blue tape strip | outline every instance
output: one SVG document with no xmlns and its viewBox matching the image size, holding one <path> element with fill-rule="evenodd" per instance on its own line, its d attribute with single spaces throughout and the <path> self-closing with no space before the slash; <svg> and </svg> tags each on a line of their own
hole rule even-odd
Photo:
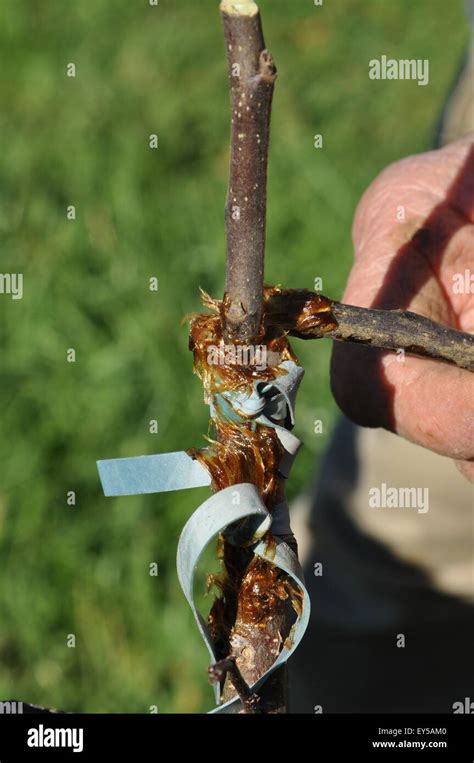
<svg viewBox="0 0 474 763">
<path fill-rule="evenodd" d="M 164 454 L 98 461 L 97 465 L 105 496 L 120 496 L 164 492 L 210 485 L 211 481 L 209 473 L 197 460 L 192 459 L 185 451 Z"/>
<path fill-rule="evenodd" d="M 211 540 L 228 526 L 244 518 L 255 517 L 256 537 L 260 536 L 270 525 L 271 517 L 255 486 L 249 482 L 228 487 L 216 493 L 198 507 L 184 527 L 179 540 L 177 552 L 177 567 L 180 584 L 194 615 L 195 619 L 212 659 L 216 660 L 213 644 L 206 622 L 197 609 L 194 598 L 193 586 L 195 571 L 200 557 Z M 248 688 L 256 692 L 263 684 L 271 673 L 287 661 L 298 645 L 307 627 L 310 610 L 310 599 L 304 584 L 302 571 L 296 556 L 290 547 L 284 542 L 278 542 L 276 548 L 273 543 L 269 546 L 262 540 L 254 549 L 254 553 L 274 565 L 284 570 L 298 585 L 302 593 L 301 610 L 289 636 L 277 658 L 266 673 L 256 682 Z M 212 713 L 238 713 L 243 709 L 239 697 L 235 697 L 224 704 L 218 706 Z M 220 701 L 219 687 L 215 686 L 216 704 Z"/>
<path fill-rule="evenodd" d="M 255 544 L 254 553 L 284 570 L 299 586 L 303 595 L 300 612 L 285 645 L 268 671 L 250 689 L 256 692 L 272 672 L 286 662 L 298 645 L 307 627 L 310 608 L 309 596 L 304 584 L 302 571 L 296 556 L 286 542 L 280 541 L 268 548 L 264 541 L 258 542 L 270 526 L 271 518 L 254 485 L 245 483 L 220 490 L 197 508 L 184 527 L 178 544 L 177 559 L 178 575 L 181 585 L 212 658 L 215 659 L 212 641 L 205 621 L 195 606 L 193 590 L 194 573 L 201 554 L 214 536 L 237 522 L 251 518 Z M 224 417 L 233 421 L 245 421 L 254 427 L 258 424 L 274 427 L 285 450 L 280 466 L 282 476 L 287 477 L 301 442 L 288 431 L 294 425 L 294 409 L 296 395 L 304 370 L 291 361 L 285 361 L 280 365 L 286 372 L 270 383 L 255 382 L 250 394 L 230 392 L 217 395 L 211 403 L 211 416 Z M 98 469 L 105 496 L 120 496 L 169 491 L 211 485 L 210 475 L 200 463 L 183 451 L 173 453 L 97 461 Z M 240 699 L 236 697 L 211 712 L 216 713 L 236 713 L 242 710 Z M 216 702 L 220 702 L 219 687 L 215 687 Z"/>
</svg>

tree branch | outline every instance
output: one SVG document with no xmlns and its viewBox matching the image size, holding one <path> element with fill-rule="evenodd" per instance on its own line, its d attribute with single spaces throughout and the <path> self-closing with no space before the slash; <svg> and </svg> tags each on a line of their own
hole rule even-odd
<svg viewBox="0 0 474 763">
<path fill-rule="evenodd" d="M 265 47 L 258 5 L 250 1 L 223 0 L 220 5 L 228 63 L 231 104 L 231 149 L 229 183 L 225 212 L 227 251 L 226 286 L 221 315 L 224 342 L 250 342 L 263 335 L 263 281 L 265 238 L 268 150 L 271 107 L 276 71 L 272 57 Z M 250 694 L 248 687 L 258 680 L 274 662 L 291 628 L 294 617 L 292 602 L 285 586 L 285 577 L 270 564 L 254 556 L 253 551 L 228 543 L 223 533 L 223 559 L 226 575 L 222 598 L 216 600 L 208 619 L 220 661 L 210 669 L 210 680 L 223 682 L 222 696 L 223 702 L 238 694 L 247 713 L 286 712 L 286 669 L 275 671 L 255 695 Z M 258 468 L 245 453 L 237 428 L 233 435 L 237 444 L 230 448 L 234 463 L 229 472 L 229 482 L 240 482 L 235 458 L 241 453 L 245 474 L 255 471 L 252 481 L 273 476 L 281 499 L 284 494 L 282 480 L 277 474 L 280 453 L 273 430 L 268 435 L 278 453 L 275 463 L 262 462 Z M 260 454 L 266 429 L 262 426 L 256 446 Z M 230 432 L 222 432 L 222 440 L 229 444 Z M 297 549 L 294 536 L 283 538 Z M 267 507 L 271 510 L 273 503 L 267 495 Z M 242 435 L 244 442 L 248 442 L 249 433 Z"/>
<path fill-rule="evenodd" d="M 210 684 L 224 682 L 228 675 L 232 683 L 241 700 L 242 704 L 246 711 L 246 714 L 256 714 L 260 712 L 259 704 L 260 700 L 258 695 L 251 692 L 237 665 L 236 659 L 232 654 L 230 656 L 210 666 L 208 670 L 209 680 Z"/>
<path fill-rule="evenodd" d="M 474 372 L 474 336 L 439 324 L 423 316 L 408 311 L 372 309 L 342 304 L 305 289 L 285 290 L 268 287 L 265 291 L 265 311 L 267 323 L 285 330 L 292 336 L 304 339 L 314 339 L 326 337 L 339 341 L 358 343 L 381 349 L 396 351 L 401 350 L 407 353 L 446 362 Z"/>
<path fill-rule="evenodd" d="M 228 61 L 232 119 L 230 173 L 225 215 L 227 250 L 225 333 L 227 338 L 242 341 L 248 341 L 260 334 L 262 313 L 266 210 L 267 166 L 271 107 L 276 71 L 271 54 L 266 50 L 258 7 L 254 2 L 236 2 L 224 0 L 220 5 Z"/>
</svg>

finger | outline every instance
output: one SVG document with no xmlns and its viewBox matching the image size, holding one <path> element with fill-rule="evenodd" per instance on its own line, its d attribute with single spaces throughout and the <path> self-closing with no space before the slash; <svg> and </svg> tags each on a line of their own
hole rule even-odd
<svg viewBox="0 0 474 763">
<path fill-rule="evenodd" d="M 343 299 L 347 303 L 368 307 L 374 306 L 380 294 L 381 284 L 385 284 L 390 304 L 376 305 L 390 308 L 405 307 L 445 324 L 460 328 L 461 317 L 465 323 L 462 328 L 469 330 L 469 313 L 446 298 L 442 283 L 427 254 L 448 255 L 443 259 L 458 262 L 463 252 L 472 251 L 472 227 L 463 215 L 472 214 L 473 194 L 466 198 L 474 173 L 465 181 L 462 176 L 455 190 L 456 205 L 443 207 L 440 214 L 433 215 L 433 207 L 439 205 L 447 186 L 452 185 L 472 150 L 473 136 L 444 149 L 403 160 L 385 170 L 363 196 L 357 211 L 353 228 L 355 261 Z M 363 426 L 383 426 L 440 453 L 459 459 L 471 457 L 474 440 L 472 414 L 472 374 L 423 359 L 383 353 L 353 345 L 336 345 L 333 352 L 331 384 L 335 398 L 345 414 Z M 391 266 L 395 255 L 401 255 L 404 263 L 402 278 L 394 280 Z M 405 222 L 401 225 L 396 218 L 397 206 L 401 200 L 404 206 Z M 414 235 L 428 217 L 431 225 L 423 238 Z"/>
<path fill-rule="evenodd" d="M 474 131 L 463 138 L 441 149 L 407 157 L 390 165 L 380 173 L 362 196 L 355 215 L 352 232 L 355 258 L 370 259 L 370 245 L 375 237 L 384 243 L 385 232 L 395 226 L 403 231 L 403 220 L 411 220 L 408 226 L 416 230 L 417 222 L 429 216 L 434 206 L 445 201 L 448 189 L 454 189 L 449 202 L 453 209 L 462 215 L 466 222 L 474 223 Z"/>
<path fill-rule="evenodd" d="M 467 478 L 470 482 L 474 483 L 474 463 L 471 459 L 471 461 L 455 461 L 456 466 L 462 475 Z"/>
<path fill-rule="evenodd" d="M 331 383 L 333 394 L 339 406 L 349 418 L 359 425 L 374 427 L 381 426 L 438 453 L 460 460 L 474 458 L 474 388 L 473 377 L 470 372 L 427 359 L 382 352 L 353 345 L 334 344 L 331 368 Z"/>
</svg>

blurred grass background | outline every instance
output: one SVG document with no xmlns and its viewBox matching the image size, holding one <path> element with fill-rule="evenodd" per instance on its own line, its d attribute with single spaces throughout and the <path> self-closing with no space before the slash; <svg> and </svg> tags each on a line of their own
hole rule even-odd
<svg viewBox="0 0 474 763">
<path fill-rule="evenodd" d="M 151 704 L 163 712 L 202 712 L 213 705 L 206 679 L 207 655 L 177 581 L 174 556 L 181 527 L 208 490 L 119 499 L 103 498 L 95 466 L 95 459 L 175 450 L 204 444 L 208 416 L 198 379 L 192 376 L 184 315 L 200 309 L 198 286 L 218 297 L 223 292 L 224 262 L 223 208 L 227 181 L 229 118 L 226 67 L 217 0 L 162 0 L 153 8 L 146 0 L 0 0 L 1 96 L 0 223 L 2 272 L 24 273 L 24 299 L 16 301 L 0 295 L 1 372 L 0 377 L 0 544 L 2 579 L 0 598 L 0 697 L 21 699 L 71 711 L 148 712 Z M 270 163 L 266 281 L 312 289 L 315 277 L 323 278 L 323 292 L 339 299 L 351 261 L 350 223 L 360 194 L 381 169 L 395 159 L 431 147 L 436 119 L 457 69 L 467 37 L 462 3 L 442 0 L 354 0 L 314 6 L 312 0 L 261 0 L 266 38 L 280 71 L 274 101 Z M 305 488 L 326 444 L 336 413 L 328 385 L 329 343 L 294 342 L 307 372 L 299 397 L 296 433 L 306 442 L 288 486 L 291 498 Z M 430 60 L 430 85 L 368 79 L 368 60 L 382 56 Z M 312 432 L 315 418 L 324 419 L 324 435 Z M 147 143 L 152 132 L 159 135 L 159 148 L 152 151 Z M 158 294 L 147 288 L 151 275 L 159 278 Z M 66 207 L 76 205 L 77 220 L 66 220 Z M 76 79 L 65 76 L 69 61 L 77 65 Z M 323 134 L 324 149 L 313 148 L 314 134 Z M 158 419 L 159 434 L 149 434 L 149 419 Z M 67 348 L 76 349 L 76 363 L 66 363 Z M 66 493 L 76 491 L 76 506 L 67 506 Z M 76 648 L 67 648 L 67 634 L 76 634 Z M 158 577 L 148 575 L 151 562 L 159 564 Z"/>
</svg>

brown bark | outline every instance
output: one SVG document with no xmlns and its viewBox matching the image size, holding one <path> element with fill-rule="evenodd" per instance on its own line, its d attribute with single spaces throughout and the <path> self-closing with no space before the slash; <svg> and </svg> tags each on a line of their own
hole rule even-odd
<svg viewBox="0 0 474 763">
<path fill-rule="evenodd" d="M 402 350 L 406 353 L 434 359 L 455 365 L 474 372 L 474 336 L 437 323 L 423 316 L 408 311 L 372 309 L 343 304 L 304 289 L 285 290 L 268 287 L 265 291 L 265 313 L 268 324 L 284 329 L 292 336 L 304 339 L 327 337 L 337 341 L 359 343 L 381 349 L 396 351 Z"/>
<path fill-rule="evenodd" d="M 222 319 L 225 342 L 249 342 L 262 335 L 263 283 L 266 213 L 267 169 L 271 107 L 276 70 L 271 54 L 266 50 L 259 11 L 255 3 L 224 0 L 220 5 L 228 63 L 231 104 L 231 149 L 229 183 L 225 212 L 227 250 L 226 291 Z M 294 616 L 290 597 L 285 598 L 283 576 L 267 563 L 255 558 L 248 549 L 234 547 L 223 538 L 223 560 L 228 574 L 222 598 L 211 611 L 211 619 L 228 625 L 222 645 L 223 670 L 229 669 L 223 690 L 223 700 L 228 699 L 238 693 L 243 701 L 245 712 L 286 712 L 286 670 L 279 670 L 264 684 L 256 701 L 252 698 L 244 702 L 245 686 L 254 683 L 273 664 L 290 629 Z"/>
<path fill-rule="evenodd" d="M 260 333 L 262 310 L 266 212 L 267 167 L 271 106 L 276 70 L 272 57 L 265 47 L 259 11 L 253 2 L 235 3 L 230 0 L 220 3 L 228 63 L 231 100 L 231 150 L 229 184 L 225 212 L 227 251 L 226 293 L 228 297 L 225 318 L 225 331 L 227 339 L 249 341 Z"/>
<path fill-rule="evenodd" d="M 245 688 L 257 682 L 274 663 L 290 631 L 301 603 L 301 593 L 292 580 L 283 570 L 255 555 L 248 524 L 244 521 L 230 533 L 225 530 L 221 535 L 218 548 L 223 570 L 222 574 L 211 576 L 210 583 L 216 585 L 218 593 L 207 619 L 218 665 L 212 666 L 211 676 L 215 682 L 225 673 L 222 697 L 225 702 L 237 694 L 241 697 L 245 712 L 286 712 L 286 694 L 285 671 L 280 670 L 270 677 L 258 691 L 258 697 L 244 702 Z M 233 421 L 224 416 L 215 415 L 212 422 L 212 438 L 207 448 L 187 450 L 210 472 L 213 492 L 241 483 L 254 483 L 270 515 L 284 500 L 284 479 L 278 470 L 285 450 L 274 427 L 260 424 L 254 427 L 251 420 Z M 211 401 L 223 388 L 227 391 L 253 384 L 257 378 L 271 383 L 278 375 L 278 366 L 283 361 L 296 360 L 284 331 L 273 331 L 262 337 L 272 361 L 263 370 L 251 365 L 220 365 L 209 362 L 209 347 L 221 346 L 223 339 L 222 317 L 225 309 L 224 302 L 205 297 L 205 303 L 213 312 L 195 315 L 191 321 L 190 346 L 194 356 L 194 369 L 203 383 L 206 400 Z M 266 535 L 271 548 L 282 540 L 297 550 L 293 535 Z"/>
</svg>

